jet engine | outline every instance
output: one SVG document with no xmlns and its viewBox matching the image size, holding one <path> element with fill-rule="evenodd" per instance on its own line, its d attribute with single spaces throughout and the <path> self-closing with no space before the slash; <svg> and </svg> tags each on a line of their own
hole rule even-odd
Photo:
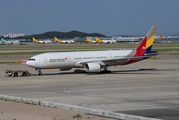
<svg viewBox="0 0 179 120">
<path fill-rule="evenodd" d="M 85 71 L 88 72 L 97 72 L 101 69 L 101 65 L 98 63 L 87 63 L 84 67 Z"/>
</svg>

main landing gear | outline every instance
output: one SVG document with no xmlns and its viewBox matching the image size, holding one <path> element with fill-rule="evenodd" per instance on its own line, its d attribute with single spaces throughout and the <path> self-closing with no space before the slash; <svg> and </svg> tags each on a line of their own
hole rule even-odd
<svg viewBox="0 0 179 120">
<path fill-rule="evenodd" d="M 103 66 L 103 69 L 105 70 L 100 71 L 100 74 L 111 73 L 111 71 L 106 69 L 108 69 L 108 67 L 107 66 Z"/>
</svg>

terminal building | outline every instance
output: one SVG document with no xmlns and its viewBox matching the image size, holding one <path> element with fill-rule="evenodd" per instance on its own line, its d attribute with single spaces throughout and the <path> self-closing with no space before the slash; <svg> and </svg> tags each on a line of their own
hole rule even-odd
<svg viewBox="0 0 179 120">
<path fill-rule="evenodd" d="M 122 36 L 116 38 L 116 40 L 117 42 L 122 43 L 138 43 L 142 37 L 120 37 Z"/>
<path fill-rule="evenodd" d="M 104 40 L 116 40 L 118 44 L 119 43 L 138 43 L 144 39 L 144 37 L 123 37 L 119 36 L 121 37 L 98 37 L 99 39 Z M 155 43 L 179 43 L 179 36 L 156 36 L 154 40 Z M 87 42 L 87 41 L 86 37 L 75 37 L 74 40 L 76 42 Z M 95 37 L 88 37 L 89 39 L 94 41 L 96 40 Z"/>
<path fill-rule="evenodd" d="M 154 40 L 155 43 L 179 43 L 179 36 L 156 36 Z M 117 42 L 122 43 L 136 43 L 141 41 L 145 38 L 143 37 L 117 37 L 116 40 Z"/>
</svg>

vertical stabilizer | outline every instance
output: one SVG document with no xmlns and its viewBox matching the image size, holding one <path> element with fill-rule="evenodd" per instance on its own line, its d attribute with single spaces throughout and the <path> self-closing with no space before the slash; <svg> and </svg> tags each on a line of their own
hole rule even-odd
<svg viewBox="0 0 179 120">
<path fill-rule="evenodd" d="M 56 42 L 63 43 L 63 42 L 55 37 L 54 37 Z"/>
<path fill-rule="evenodd" d="M 149 32 L 148 32 L 146 36 L 147 36 L 146 50 L 147 51 L 151 51 L 154 40 L 156 34 L 157 26 L 153 26 Z"/>
<path fill-rule="evenodd" d="M 89 38 L 86 37 L 87 41 L 90 42 Z"/>
<path fill-rule="evenodd" d="M 97 37 L 95 37 L 96 41 L 96 42 L 101 43 L 105 43 Z"/>
<path fill-rule="evenodd" d="M 157 28 L 157 26 L 153 26 L 142 41 L 141 42 L 137 48 L 136 50 L 136 54 L 135 57 L 138 56 L 143 56 L 144 53 L 150 53 L 150 51 L 151 51 L 155 36 Z"/>
<path fill-rule="evenodd" d="M 157 51 L 151 51 L 151 50 L 154 40 L 157 28 L 157 26 L 153 26 L 141 42 L 135 50 L 134 50 L 128 55 L 125 57 L 131 57 L 129 56 L 138 57 L 142 57 L 139 59 L 131 59 L 127 62 L 122 65 L 125 65 L 130 64 L 138 61 L 143 60 L 147 58 L 148 58 L 148 56 L 153 55 L 157 55 Z M 146 56 L 146 57 L 141 58 L 143 57 L 141 56 Z"/>
<path fill-rule="evenodd" d="M 36 40 L 33 36 L 32 40 L 33 38 L 33 42 L 41 43 L 39 42 L 41 41 Z"/>
</svg>

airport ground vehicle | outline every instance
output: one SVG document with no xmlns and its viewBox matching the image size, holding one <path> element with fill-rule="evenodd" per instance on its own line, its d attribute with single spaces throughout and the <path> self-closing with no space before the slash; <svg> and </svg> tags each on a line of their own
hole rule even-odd
<svg viewBox="0 0 179 120">
<path fill-rule="evenodd" d="M 15 77 L 20 76 L 30 76 L 31 74 L 27 71 L 29 70 L 7 70 L 5 71 L 6 75 L 7 76 L 11 76 Z"/>
</svg>

